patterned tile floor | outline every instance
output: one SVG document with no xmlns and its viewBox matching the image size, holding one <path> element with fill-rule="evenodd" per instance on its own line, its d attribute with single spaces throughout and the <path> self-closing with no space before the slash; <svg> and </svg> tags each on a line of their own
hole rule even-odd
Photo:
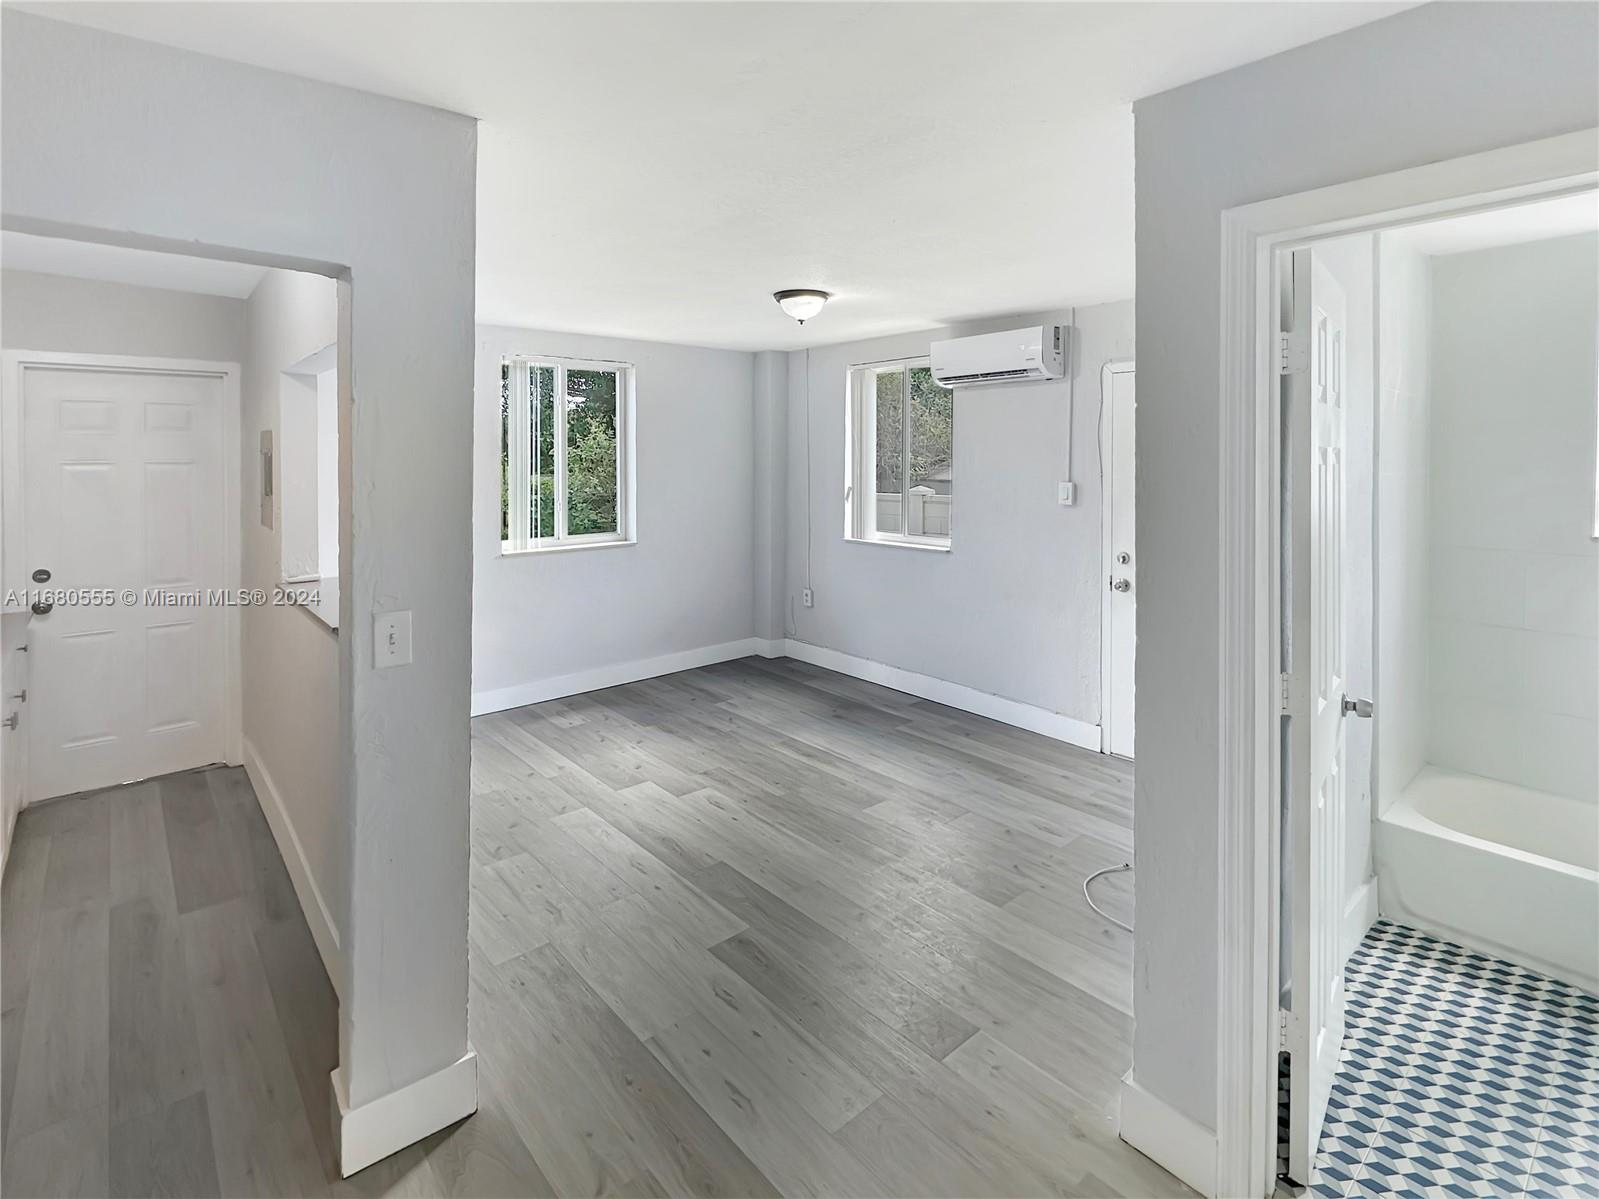
<svg viewBox="0 0 1599 1199">
<path fill-rule="evenodd" d="M 1599 1198 L 1599 999 L 1566 984 L 1383 920 L 1369 932 L 1348 963 L 1345 1041 L 1309 1193 L 1315 1199 L 1544 1197 Z"/>
</svg>

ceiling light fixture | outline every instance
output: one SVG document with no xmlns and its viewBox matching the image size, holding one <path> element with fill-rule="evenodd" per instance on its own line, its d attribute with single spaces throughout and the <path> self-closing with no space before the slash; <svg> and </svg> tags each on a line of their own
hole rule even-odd
<svg viewBox="0 0 1599 1199">
<path fill-rule="evenodd" d="M 828 300 L 832 298 L 831 293 L 816 289 L 799 288 L 781 290 L 773 293 L 773 297 L 782 310 L 801 325 L 820 312 Z"/>
</svg>

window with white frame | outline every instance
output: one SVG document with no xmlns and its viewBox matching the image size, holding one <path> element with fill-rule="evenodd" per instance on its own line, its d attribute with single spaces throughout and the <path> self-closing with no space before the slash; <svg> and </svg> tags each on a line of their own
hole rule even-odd
<svg viewBox="0 0 1599 1199">
<path fill-rule="evenodd" d="M 855 367 L 850 374 L 850 444 L 848 458 L 846 533 L 847 538 L 948 549 L 952 539 L 954 394 L 934 380 L 927 358 Z"/>
<path fill-rule="evenodd" d="M 502 462 L 501 535 L 503 552 L 612 544 L 631 540 L 631 446 L 630 423 L 633 375 L 630 364 L 553 358 L 514 358 L 502 363 Z"/>
</svg>

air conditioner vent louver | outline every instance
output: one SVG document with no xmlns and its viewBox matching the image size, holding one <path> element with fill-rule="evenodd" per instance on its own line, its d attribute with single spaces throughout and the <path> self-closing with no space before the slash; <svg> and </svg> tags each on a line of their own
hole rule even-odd
<svg viewBox="0 0 1599 1199">
<path fill-rule="evenodd" d="M 1063 344 L 1063 328 L 1059 325 L 1034 327 L 936 342 L 931 346 L 931 364 L 934 377 L 942 386 L 953 387 L 1058 379 L 1064 376 L 1067 347 Z"/>
</svg>

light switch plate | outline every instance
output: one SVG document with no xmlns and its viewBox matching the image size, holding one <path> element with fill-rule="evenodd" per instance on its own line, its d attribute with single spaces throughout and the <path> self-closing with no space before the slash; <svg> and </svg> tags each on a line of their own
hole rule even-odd
<svg viewBox="0 0 1599 1199">
<path fill-rule="evenodd" d="M 383 668 L 406 665 L 412 663 L 412 630 L 411 611 L 405 611 L 374 614 L 374 668 Z"/>
<path fill-rule="evenodd" d="M 1071 506 L 1075 504 L 1075 483 L 1070 481 L 1059 482 L 1058 501 L 1061 506 Z"/>
</svg>

